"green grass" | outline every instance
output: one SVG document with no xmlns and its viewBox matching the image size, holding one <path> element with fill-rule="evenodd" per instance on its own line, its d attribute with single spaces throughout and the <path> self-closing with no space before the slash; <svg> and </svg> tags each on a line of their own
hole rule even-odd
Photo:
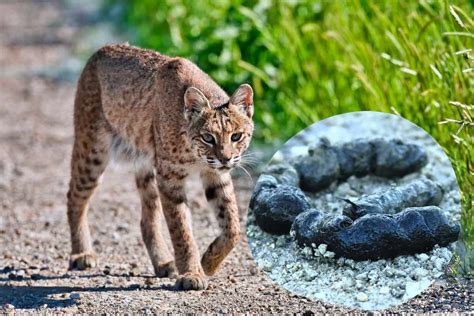
<svg viewBox="0 0 474 316">
<path fill-rule="evenodd" d="M 156 49 L 167 54 L 184 56 L 194 61 L 231 93 L 241 82 L 249 82 L 255 89 L 256 141 L 262 143 L 274 142 L 281 143 L 306 126 L 318 120 L 340 113 L 362 110 L 372 110 L 396 113 L 422 127 L 440 143 L 452 161 L 462 193 L 462 239 L 467 250 L 460 258 L 459 271 L 466 275 L 471 274 L 474 263 L 474 197 L 473 132 L 474 68 L 474 24 L 471 16 L 474 6 L 472 1 L 327 1 L 242 1 L 221 0 L 217 1 L 167 0 L 122 0 L 121 4 L 124 27 L 131 32 L 133 44 Z"/>
</svg>

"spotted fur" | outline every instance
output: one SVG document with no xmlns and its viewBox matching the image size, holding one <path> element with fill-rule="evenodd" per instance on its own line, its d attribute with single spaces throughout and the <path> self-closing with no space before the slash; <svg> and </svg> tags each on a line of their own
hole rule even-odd
<svg viewBox="0 0 474 316">
<path fill-rule="evenodd" d="M 183 290 L 207 288 L 206 276 L 216 273 L 221 263 L 239 240 L 240 230 L 237 206 L 229 171 L 240 162 L 243 153 L 249 145 L 253 131 L 253 92 L 249 85 L 244 84 L 230 97 L 206 74 L 195 65 L 186 59 L 165 56 L 157 52 L 125 45 L 104 46 L 90 58 L 79 79 L 75 101 L 74 121 L 75 135 L 71 165 L 71 179 L 67 196 L 68 218 L 71 232 L 72 252 L 70 262 L 70 268 L 85 269 L 96 265 L 96 255 L 92 248 L 87 218 L 87 205 L 107 165 L 109 158 L 135 162 L 136 184 L 142 203 L 141 229 L 143 238 L 157 277 L 179 275 L 177 286 Z M 207 198 L 214 207 L 223 232 L 211 243 L 200 260 L 198 249 L 192 235 L 184 183 L 192 170 L 199 170 L 204 185 Z M 174 254 L 168 249 L 162 235 L 161 219 L 164 215 L 173 242 Z"/>
</svg>

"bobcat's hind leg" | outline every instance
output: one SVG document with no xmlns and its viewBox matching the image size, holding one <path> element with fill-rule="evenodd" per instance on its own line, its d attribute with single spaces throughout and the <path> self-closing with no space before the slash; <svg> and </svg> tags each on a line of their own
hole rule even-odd
<svg viewBox="0 0 474 316">
<path fill-rule="evenodd" d="M 141 200 L 142 208 L 141 230 L 143 239 L 145 244 L 157 277 L 173 277 L 177 276 L 177 271 L 175 265 L 174 258 L 169 249 L 162 235 L 163 229 L 163 214 L 157 186 L 155 174 L 153 168 L 137 170 L 135 175 L 137 188 L 139 192 Z"/>
<path fill-rule="evenodd" d="M 106 167 L 109 157 L 110 137 L 106 133 L 96 129 L 94 132 L 80 133 L 76 133 L 72 157 L 71 168 L 71 178 L 67 198 L 68 220 L 70 228 L 72 249 L 69 268 L 82 270 L 96 266 L 96 256 L 92 248 L 89 226 L 87 220 L 88 203 Z"/>
</svg>

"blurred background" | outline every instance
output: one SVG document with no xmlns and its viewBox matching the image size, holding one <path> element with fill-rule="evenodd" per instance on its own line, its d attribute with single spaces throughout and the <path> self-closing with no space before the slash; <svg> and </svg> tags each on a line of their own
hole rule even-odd
<svg viewBox="0 0 474 316">
<path fill-rule="evenodd" d="M 72 116 L 72 90 L 83 66 L 91 53 L 106 43 L 127 41 L 133 45 L 155 49 L 166 54 L 183 56 L 195 62 L 227 91 L 232 91 L 244 81 L 254 86 L 256 130 L 253 150 L 271 153 L 298 131 L 317 121 L 339 113 L 364 110 L 384 111 L 400 115 L 423 128 L 439 142 L 450 158 L 462 192 L 462 241 L 453 273 L 472 277 L 474 262 L 474 135 L 474 42 L 473 1 L 435 0 L 401 1 L 315 1 L 305 0 L 259 1 L 229 0 L 199 1 L 185 0 L 23 1 L 1 0 L 0 5 L 2 9 L 0 59 L 2 84 L 0 108 L 1 113 L 14 113 L 1 104 L 22 104 L 21 100 L 66 96 L 68 113 L 63 113 L 64 117 Z M 45 78 L 62 86 L 29 80 L 19 93 L 8 85 L 20 75 L 30 78 Z M 70 132 L 62 142 L 69 144 L 63 151 L 69 153 Z M 5 124 L 0 129 L 5 136 L 8 117 L 4 114 Z M 26 11 L 17 9 L 27 5 Z M 18 133 L 25 133 L 17 125 Z"/>
<path fill-rule="evenodd" d="M 249 82 L 255 89 L 255 117 L 256 121 L 255 144 L 260 146 L 280 144 L 305 127 L 317 121 L 336 114 L 353 111 L 368 110 L 396 113 L 422 127 L 439 142 L 451 159 L 462 191 L 463 213 L 462 217 L 463 237 L 467 250 L 463 249 L 457 272 L 467 274 L 474 262 L 472 250 L 474 246 L 474 168 L 473 123 L 474 104 L 474 24 L 472 18 L 474 6 L 472 1 L 324 1 L 302 0 L 273 1 L 269 0 L 251 1 L 122 0 L 105 2 L 104 13 L 113 13 L 115 24 L 132 44 L 155 49 L 166 54 L 184 56 L 195 62 L 228 91 L 232 91 L 242 82 Z"/>
</svg>

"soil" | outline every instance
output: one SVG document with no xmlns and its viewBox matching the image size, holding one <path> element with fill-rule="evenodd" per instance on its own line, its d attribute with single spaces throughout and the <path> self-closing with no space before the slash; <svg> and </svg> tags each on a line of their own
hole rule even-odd
<svg viewBox="0 0 474 316">
<path fill-rule="evenodd" d="M 89 216 L 95 248 L 101 259 L 97 268 L 81 272 L 67 270 L 70 247 L 65 205 L 73 131 L 72 126 L 73 101 L 78 68 L 77 55 L 82 45 L 81 38 L 91 36 L 90 32 L 102 27 L 86 4 L 72 10 L 70 2 L 54 1 L 7 1 L 0 3 L 0 117 L 0 240 L 0 312 L 84 313 L 151 312 L 186 313 L 197 312 L 235 313 L 240 312 L 256 313 L 267 312 L 284 313 L 323 312 L 347 312 L 351 310 L 296 296 L 275 285 L 255 264 L 250 253 L 244 231 L 240 243 L 226 260 L 221 271 L 211 279 L 209 288 L 205 291 L 179 292 L 173 286 L 175 280 L 155 278 L 139 231 L 140 207 L 130 168 L 109 168 L 102 184 L 92 201 Z M 417 297 L 392 311 L 443 311 L 468 310 L 473 304 L 472 282 L 445 278 Z M 189 199 L 192 210 L 195 235 L 201 250 L 217 235 L 217 225 L 207 205 L 200 185 L 195 181 L 190 184 Z M 245 213 L 253 184 L 247 177 L 236 177 L 235 182 L 244 228 L 246 217 Z M 96 49 L 107 42 L 98 40 L 92 46 Z"/>
</svg>

